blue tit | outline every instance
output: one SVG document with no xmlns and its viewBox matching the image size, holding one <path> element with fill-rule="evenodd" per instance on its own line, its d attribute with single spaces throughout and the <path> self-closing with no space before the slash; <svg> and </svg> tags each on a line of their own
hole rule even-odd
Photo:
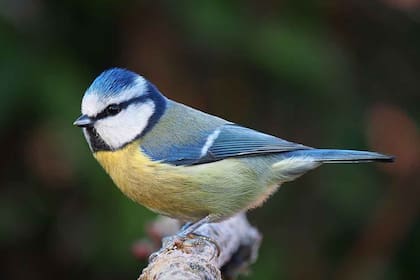
<svg viewBox="0 0 420 280">
<path fill-rule="evenodd" d="M 114 68 L 105 71 L 96 78 L 84 94 L 81 107 L 82 114 L 73 124 L 82 128 L 84 135 L 95 158 L 110 176 L 118 188 L 129 198 L 153 211 L 192 224 L 179 234 L 184 237 L 203 224 L 221 221 L 239 212 L 258 207 L 285 182 L 293 180 L 324 163 L 352 163 L 378 161 L 391 162 L 394 157 L 373 152 L 349 150 L 319 149 L 291 142 L 244 127 L 215 116 L 200 111 L 168 99 L 150 82 L 143 77 L 125 69 Z"/>
</svg>

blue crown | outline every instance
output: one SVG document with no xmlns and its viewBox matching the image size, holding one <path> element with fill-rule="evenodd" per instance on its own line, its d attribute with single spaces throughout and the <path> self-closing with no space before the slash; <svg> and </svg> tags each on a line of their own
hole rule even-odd
<svg viewBox="0 0 420 280">
<path fill-rule="evenodd" d="M 113 68 L 106 70 L 99 75 L 93 82 L 86 92 L 87 94 L 95 91 L 98 93 L 108 96 L 116 95 L 122 91 L 131 88 L 134 84 L 134 82 L 139 76 L 135 73 L 125 69 L 119 68 Z"/>
</svg>

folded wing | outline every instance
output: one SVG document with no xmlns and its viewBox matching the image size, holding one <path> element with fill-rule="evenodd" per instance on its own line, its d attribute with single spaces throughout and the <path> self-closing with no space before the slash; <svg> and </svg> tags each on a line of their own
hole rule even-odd
<svg viewBox="0 0 420 280">
<path fill-rule="evenodd" d="M 266 134 L 234 124 L 226 124 L 209 133 L 199 141 L 200 145 L 183 145 L 172 148 L 172 154 L 168 154 L 165 158 L 160 158 L 163 162 L 175 165 L 193 165 L 207 163 L 222 160 L 228 158 L 246 156 L 254 156 L 258 155 L 308 149 L 312 148 L 299 144 L 291 142 Z"/>
</svg>

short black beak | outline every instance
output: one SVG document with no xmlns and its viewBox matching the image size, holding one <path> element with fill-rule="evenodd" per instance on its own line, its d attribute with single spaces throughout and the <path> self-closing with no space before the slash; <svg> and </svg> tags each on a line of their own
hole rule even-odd
<svg viewBox="0 0 420 280">
<path fill-rule="evenodd" d="M 75 125 L 79 127 L 89 127 L 93 126 L 94 122 L 95 121 L 86 115 L 82 115 L 74 121 L 73 125 Z"/>
</svg>

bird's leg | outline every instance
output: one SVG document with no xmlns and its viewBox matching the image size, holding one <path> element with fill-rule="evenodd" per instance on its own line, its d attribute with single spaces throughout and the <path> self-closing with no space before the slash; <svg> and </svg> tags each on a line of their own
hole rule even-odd
<svg viewBox="0 0 420 280">
<path fill-rule="evenodd" d="M 193 224 L 193 222 L 188 222 L 184 223 L 180 229 L 180 231 L 181 231 L 185 230 Z"/>
<path fill-rule="evenodd" d="M 211 220 L 210 215 L 207 216 L 195 222 L 189 222 L 182 226 L 180 230 L 177 234 L 178 237 L 186 239 L 185 238 L 189 235 L 193 233 L 193 231 L 194 231 L 203 225 L 209 223 Z"/>
</svg>

